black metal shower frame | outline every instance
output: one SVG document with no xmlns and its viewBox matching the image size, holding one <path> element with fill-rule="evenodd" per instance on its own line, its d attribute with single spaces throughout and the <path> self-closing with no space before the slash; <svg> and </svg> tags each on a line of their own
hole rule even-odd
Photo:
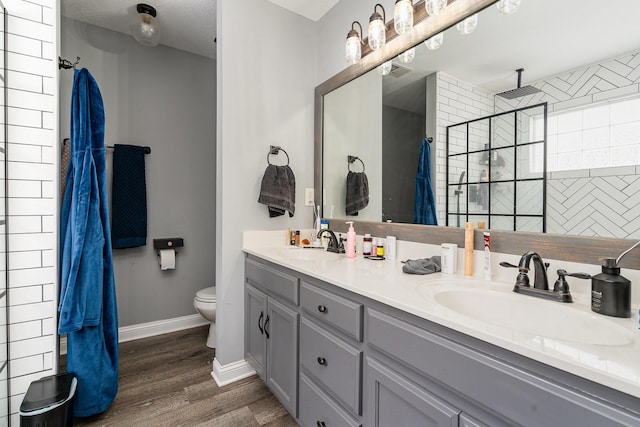
<svg viewBox="0 0 640 427">
<path fill-rule="evenodd" d="M 467 223 L 470 216 L 487 216 L 487 228 L 491 229 L 491 217 L 513 217 L 513 231 L 517 231 L 517 221 L 518 217 L 527 218 L 542 218 L 542 233 L 546 232 L 547 192 L 547 125 L 548 103 L 544 102 L 533 105 L 519 108 L 451 125 L 446 126 L 446 151 L 445 184 L 446 190 L 445 223 L 449 227 L 450 207 L 450 187 L 460 185 L 456 183 L 450 183 L 449 174 L 450 158 L 466 155 L 466 174 L 467 178 L 464 184 L 466 192 L 466 207 L 464 216 Z M 517 182 L 542 181 L 543 187 L 542 214 L 517 214 Z M 518 148 L 538 144 L 543 144 L 543 169 L 541 178 L 517 178 L 517 166 Z M 523 111 L 543 107 L 543 139 L 518 144 L 518 113 Z M 508 148 L 514 148 L 514 168 L 513 179 L 507 180 L 492 180 L 491 167 L 491 152 Z M 513 182 L 513 212 L 508 214 L 491 213 L 491 184 L 498 183 L 509 183 Z M 492 123 L 493 118 L 513 113 L 514 121 L 514 138 L 513 145 L 495 148 L 492 147 L 493 134 Z M 469 186 L 483 184 L 488 185 L 488 209 L 486 213 L 469 213 Z M 487 148 L 470 151 L 469 125 L 487 119 L 489 123 L 489 139 Z M 470 155 L 487 152 L 489 158 L 487 176 L 488 180 L 484 182 L 470 182 L 469 177 Z M 450 128 L 465 126 L 466 140 L 466 152 L 450 154 L 449 148 Z M 456 217 L 460 218 L 462 214 L 456 212 Z"/>
</svg>

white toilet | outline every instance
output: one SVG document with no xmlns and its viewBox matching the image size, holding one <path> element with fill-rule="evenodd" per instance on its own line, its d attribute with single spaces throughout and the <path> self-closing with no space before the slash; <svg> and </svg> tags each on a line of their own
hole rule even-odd
<svg viewBox="0 0 640 427">
<path fill-rule="evenodd" d="M 215 348 L 215 334 L 216 294 L 216 287 L 212 286 L 199 290 L 194 299 L 194 307 L 200 315 L 210 322 L 209 334 L 206 345 L 211 348 Z"/>
</svg>

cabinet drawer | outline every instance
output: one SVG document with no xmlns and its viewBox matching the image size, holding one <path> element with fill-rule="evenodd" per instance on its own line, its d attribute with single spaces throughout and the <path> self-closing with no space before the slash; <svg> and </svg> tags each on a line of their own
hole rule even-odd
<svg viewBox="0 0 640 427">
<path fill-rule="evenodd" d="M 356 303 L 344 298 L 330 293 L 308 283 L 301 282 L 301 305 L 305 311 L 311 315 L 328 323 L 350 336 L 360 341 L 362 340 L 362 304 Z"/>
<path fill-rule="evenodd" d="M 331 427 L 340 427 L 344 426 L 349 427 L 361 427 L 361 423 L 356 421 L 345 412 L 313 383 L 309 378 L 302 374 L 300 378 L 299 401 L 300 401 L 299 414 L 299 421 L 302 427 L 316 427 L 320 426 Z"/>
<path fill-rule="evenodd" d="M 297 306 L 299 302 L 298 278 L 276 270 L 270 267 L 257 262 L 247 257 L 245 264 L 245 277 L 252 283 L 260 286 L 269 292 L 278 296 L 287 301 L 291 302 Z"/>
<path fill-rule="evenodd" d="M 360 392 L 361 382 L 361 371 L 362 357 L 361 352 L 336 337 L 330 335 L 321 328 L 309 320 L 303 317 L 301 322 L 300 339 L 300 356 L 301 366 L 321 384 L 323 385 L 349 408 L 359 415 L 361 406 Z"/>
</svg>

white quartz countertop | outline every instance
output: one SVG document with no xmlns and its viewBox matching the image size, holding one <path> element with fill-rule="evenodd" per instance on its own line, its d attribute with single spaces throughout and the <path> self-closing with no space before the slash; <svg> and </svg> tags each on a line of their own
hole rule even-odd
<svg viewBox="0 0 640 427">
<path fill-rule="evenodd" d="M 350 259 L 343 255 L 331 254 L 319 249 L 303 249 L 276 245 L 270 246 L 252 245 L 245 243 L 244 252 L 369 298 L 530 358 L 631 395 L 640 398 L 640 332 L 638 328 L 638 309 L 634 306 L 631 319 L 620 319 L 591 313 L 588 292 L 573 293 L 574 304 L 566 304 L 512 293 L 513 282 L 484 281 L 477 278 L 437 273 L 429 275 L 412 275 L 403 273 L 401 260 L 370 261 L 360 256 Z M 562 328 L 565 319 L 576 318 L 571 326 L 582 330 L 577 334 L 565 333 L 561 328 L 549 334 L 549 322 L 560 320 L 555 327 Z M 464 302 L 458 306 L 457 300 L 466 301 L 471 313 L 464 313 Z M 550 274 L 550 287 L 555 278 Z M 503 321 L 513 316 L 514 322 Z"/>
</svg>

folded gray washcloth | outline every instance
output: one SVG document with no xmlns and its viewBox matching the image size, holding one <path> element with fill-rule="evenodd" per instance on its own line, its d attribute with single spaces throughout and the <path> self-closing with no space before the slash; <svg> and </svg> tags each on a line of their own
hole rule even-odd
<svg viewBox="0 0 640 427">
<path fill-rule="evenodd" d="M 282 166 L 268 165 L 263 175 L 258 203 L 268 205 L 269 217 L 274 217 L 284 215 L 285 211 L 289 211 L 289 216 L 293 218 L 295 211 L 295 177 L 293 172 L 288 165 Z"/>
<path fill-rule="evenodd" d="M 364 172 L 355 172 L 349 171 L 346 180 L 346 214 L 353 216 L 357 215 L 359 210 L 365 209 L 369 202 L 369 193 L 368 178 Z"/>
<path fill-rule="evenodd" d="M 404 261 L 402 269 L 404 273 L 413 274 L 418 274 L 420 275 L 429 274 L 441 271 L 441 256 L 434 256 L 430 258 L 411 260 Z"/>
</svg>

